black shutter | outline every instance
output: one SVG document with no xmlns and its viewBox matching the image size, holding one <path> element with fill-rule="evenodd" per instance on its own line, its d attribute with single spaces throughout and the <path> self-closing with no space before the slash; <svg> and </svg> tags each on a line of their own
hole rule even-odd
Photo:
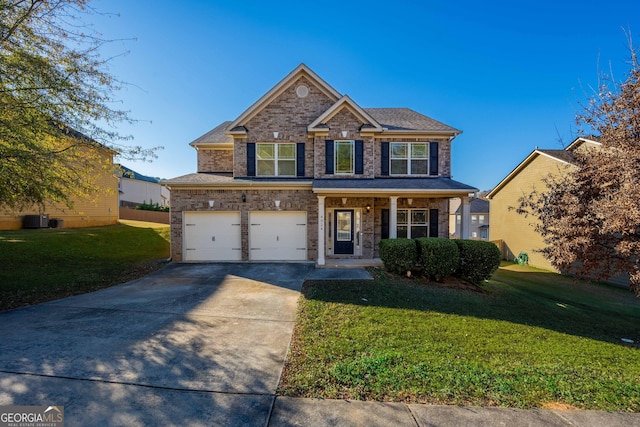
<svg viewBox="0 0 640 427">
<path fill-rule="evenodd" d="M 381 142 L 381 175 L 384 176 L 388 176 L 389 174 L 389 142 Z"/>
<path fill-rule="evenodd" d="M 389 217 L 390 213 L 389 209 L 382 209 L 381 212 L 381 238 L 384 239 L 388 239 L 389 237 Z"/>
<path fill-rule="evenodd" d="M 256 176 L 256 150 L 255 143 L 247 143 L 247 176 Z"/>
<path fill-rule="evenodd" d="M 364 158 L 363 160 L 364 153 L 363 140 L 355 140 L 355 174 L 364 174 Z"/>
<path fill-rule="evenodd" d="M 325 143 L 326 153 L 325 157 L 326 169 L 325 174 L 334 174 L 334 140 L 326 140 Z"/>
<path fill-rule="evenodd" d="M 296 175 L 299 177 L 305 177 L 305 143 L 296 143 Z"/>
<path fill-rule="evenodd" d="M 439 232 L 438 227 L 439 219 L 438 217 L 439 213 L 438 209 L 430 209 L 429 212 L 429 237 L 439 237 L 438 232 Z"/>
<path fill-rule="evenodd" d="M 438 169 L 439 159 L 439 146 L 438 142 L 430 142 L 429 153 L 430 151 L 430 160 L 429 175 L 439 175 Z"/>
</svg>

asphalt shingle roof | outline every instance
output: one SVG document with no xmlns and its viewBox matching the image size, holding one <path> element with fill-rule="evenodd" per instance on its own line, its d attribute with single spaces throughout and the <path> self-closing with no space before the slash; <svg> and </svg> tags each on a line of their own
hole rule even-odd
<svg viewBox="0 0 640 427">
<path fill-rule="evenodd" d="M 573 163 L 575 159 L 573 152 L 562 149 L 538 149 L 539 152 L 543 153 L 562 161 L 569 163 Z"/>
<path fill-rule="evenodd" d="M 489 213 L 490 202 L 488 200 L 480 198 L 472 198 L 469 205 L 469 213 Z M 461 213 L 461 205 L 456 211 L 456 213 Z"/>
<path fill-rule="evenodd" d="M 477 188 L 443 177 L 433 177 L 431 178 L 386 178 L 364 179 L 315 179 L 313 182 L 313 189 L 369 189 L 392 190 L 398 189 L 409 190 L 458 190 L 471 192 L 479 190 Z"/>
<path fill-rule="evenodd" d="M 139 173 L 127 167 L 120 165 L 121 170 L 122 168 L 122 173 L 121 177 L 135 180 L 148 182 L 153 183 L 158 183 L 159 179 L 157 178 L 146 176 Z"/>
<path fill-rule="evenodd" d="M 189 144 L 191 145 L 208 144 L 215 143 L 233 143 L 233 138 L 226 135 L 226 127 L 232 123 L 231 121 L 225 121 L 210 131 L 206 133 Z"/>
<path fill-rule="evenodd" d="M 384 127 L 391 130 L 430 131 L 460 133 L 460 131 L 452 127 L 417 112 L 408 108 L 363 108 L 369 114 L 379 123 Z"/>
</svg>

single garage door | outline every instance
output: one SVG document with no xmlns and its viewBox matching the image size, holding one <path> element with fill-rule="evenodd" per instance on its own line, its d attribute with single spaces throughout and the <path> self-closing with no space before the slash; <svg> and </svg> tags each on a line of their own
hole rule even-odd
<svg viewBox="0 0 640 427">
<path fill-rule="evenodd" d="M 268 260 L 272 261 L 283 260 L 307 260 L 307 254 L 307 212 L 249 212 L 249 226 L 250 260 Z"/>
<path fill-rule="evenodd" d="M 184 261 L 234 261 L 241 260 L 242 255 L 241 244 L 240 212 L 184 212 Z"/>
</svg>

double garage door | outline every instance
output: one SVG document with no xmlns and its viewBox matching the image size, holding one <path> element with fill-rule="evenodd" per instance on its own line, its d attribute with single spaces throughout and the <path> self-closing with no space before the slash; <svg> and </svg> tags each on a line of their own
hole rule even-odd
<svg viewBox="0 0 640 427">
<path fill-rule="evenodd" d="M 184 212 L 184 261 L 238 261 L 242 259 L 241 219 L 240 212 Z M 281 261 L 296 260 L 306 260 L 306 247 L 307 237 L 306 212 L 257 212 L 249 212 L 249 260 Z"/>
</svg>

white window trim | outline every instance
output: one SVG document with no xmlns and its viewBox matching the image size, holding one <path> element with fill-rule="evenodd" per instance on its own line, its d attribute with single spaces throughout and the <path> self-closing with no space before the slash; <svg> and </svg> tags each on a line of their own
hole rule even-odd
<svg viewBox="0 0 640 427">
<path fill-rule="evenodd" d="M 266 143 L 256 143 L 256 158 L 255 160 L 256 164 L 255 166 L 256 176 L 269 177 L 277 177 L 281 176 L 288 177 L 292 177 L 296 176 L 297 164 L 297 156 L 296 150 L 297 148 L 295 143 Z M 293 159 L 285 159 L 288 160 L 293 160 L 294 164 L 294 174 L 290 175 L 283 175 L 279 174 L 278 165 L 278 145 L 286 145 L 294 145 L 294 155 Z M 260 145 L 270 145 L 274 146 L 274 159 L 267 159 L 274 161 L 274 175 L 263 175 L 259 173 L 258 160 L 259 162 L 258 154 L 258 150 Z"/>
<path fill-rule="evenodd" d="M 407 176 L 411 175 L 416 176 L 428 176 L 430 171 L 429 172 L 430 164 L 430 152 L 429 154 L 430 147 L 428 142 L 395 142 L 391 141 L 389 147 L 389 176 Z M 424 160 L 426 161 L 426 173 L 422 174 L 415 174 L 411 172 L 411 148 L 412 144 L 422 144 L 426 146 L 426 156 Z M 407 146 L 407 158 L 393 158 L 392 155 L 393 151 L 392 146 L 394 144 L 403 144 Z M 401 173 L 402 174 L 393 173 L 392 162 L 394 160 L 405 160 L 407 163 L 407 174 Z"/>
<path fill-rule="evenodd" d="M 398 209 L 397 212 L 403 211 L 407 211 L 407 223 L 405 224 L 396 223 L 396 234 L 397 236 L 397 231 L 400 226 L 407 226 L 407 238 L 411 238 L 411 226 L 426 226 L 426 237 L 432 237 L 429 235 L 430 229 L 429 209 L 425 208 L 415 208 L 413 209 Z M 412 216 L 412 211 L 425 211 L 426 215 L 426 222 L 418 224 L 412 224 L 411 220 Z"/>
<path fill-rule="evenodd" d="M 355 140 L 335 140 L 334 143 L 334 175 L 355 175 Z M 351 147 L 351 151 L 352 165 L 350 172 L 338 172 L 338 143 L 350 143 Z"/>
</svg>

